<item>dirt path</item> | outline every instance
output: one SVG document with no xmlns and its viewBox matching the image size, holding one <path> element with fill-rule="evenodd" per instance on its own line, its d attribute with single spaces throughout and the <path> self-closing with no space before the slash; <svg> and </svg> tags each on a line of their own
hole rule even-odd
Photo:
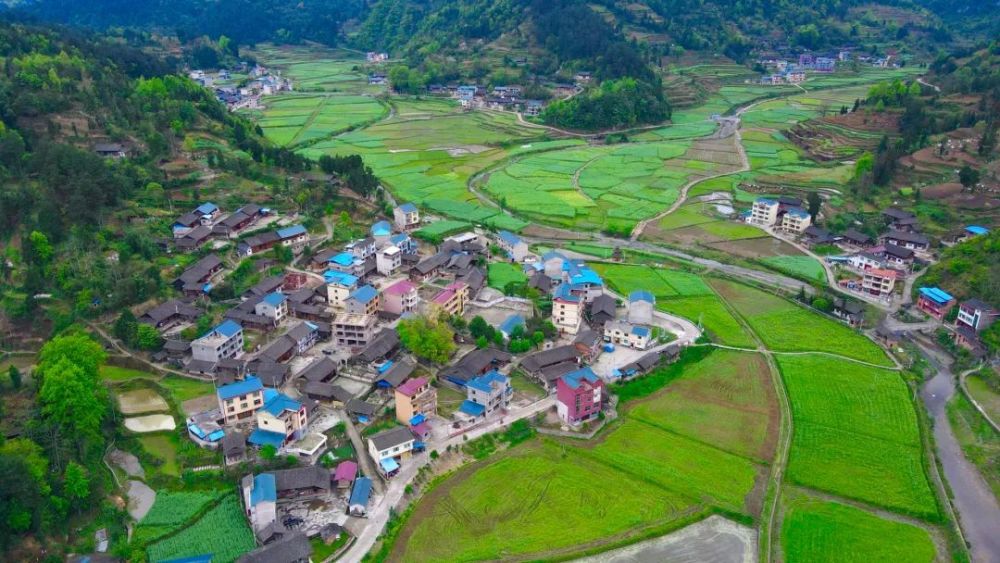
<svg viewBox="0 0 1000 563">
<path fill-rule="evenodd" d="M 663 561 L 719 563 L 753 563 L 757 561 L 757 543 L 754 529 L 734 522 L 717 515 L 714 515 L 670 534 L 597 555 L 576 560 L 576 563 L 658 563 Z"/>
</svg>

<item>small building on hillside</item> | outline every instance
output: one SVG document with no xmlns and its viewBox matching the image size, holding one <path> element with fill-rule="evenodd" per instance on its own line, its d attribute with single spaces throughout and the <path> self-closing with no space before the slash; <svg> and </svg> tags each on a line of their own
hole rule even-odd
<svg viewBox="0 0 1000 563">
<path fill-rule="evenodd" d="M 955 298 L 946 292 L 937 287 L 922 287 L 918 289 L 919 295 L 917 302 L 917 307 L 932 317 L 938 320 L 942 320 L 955 304 Z"/>
<path fill-rule="evenodd" d="M 405 425 L 409 425 L 414 417 L 418 415 L 429 417 L 436 415 L 437 409 L 437 391 L 425 377 L 407 379 L 403 384 L 396 387 L 394 393 L 395 399 L 396 417 L 399 422 Z"/>
<path fill-rule="evenodd" d="M 978 299 L 970 299 L 961 303 L 956 321 L 956 325 L 962 325 L 972 330 L 977 333 L 981 333 L 992 325 L 1000 316 L 1000 310 Z"/>
<path fill-rule="evenodd" d="M 272 473 L 263 473 L 255 476 L 249 475 L 244 476 L 241 481 L 242 496 L 245 511 L 255 535 L 260 537 L 268 527 L 273 526 L 277 518 L 276 506 L 277 496 L 275 478 Z"/>
<path fill-rule="evenodd" d="M 376 315 L 379 309 L 379 295 L 377 290 L 371 285 L 365 285 L 358 288 L 350 294 L 344 303 L 344 309 L 348 314 L 361 315 Z"/>
<path fill-rule="evenodd" d="M 280 323 L 288 314 L 288 302 L 287 297 L 284 293 L 278 292 L 267 294 L 255 307 L 255 314 L 265 317 L 271 320 L 276 324 Z"/>
<path fill-rule="evenodd" d="M 779 203 L 773 199 L 765 198 L 758 198 L 753 204 L 749 218 L 749 222 L 754 224 L 766 226 L 772 226 L 776 224 L 778 220 L 779 207 Z"/>
<path fill-rule="evenodd" d="M 401 467 L 399 462 L 409 458 L 412 454 L 416 440 L 409 428 L 403 426 L 399 426 L 375 434 L 368 439 L 368 453 L 377 465 L 380 472 L 385 478 L 390 478 L 396 475 Z"/>
<path fill-rule="evenodd" d="M 574 426 L 597 419 L 601 411 L 604 400 L 605 384 L 588 366 L 560 377 L 557 381 L 556 392 L 557 410 L 559 417 L 564 423 Z"/>
<path fill-rule="evenodd" d="M 497 236 L 497 244 L 507 255 L 510 260 L 517 262 L 522 262 L 528 255 L 530 251 L 527 243 L 515 234 L 509 231 L 501 230 Z"/>
<path fill-rule="evenodd" d="M 606 324 L 604 328 L 604 340 L 615 345 L 625 346 L 637 350 L 645 350 L 652 344 L 652 333 L 649 327 L 622 321 L 613 321 Z"/>
<path fill-rule="evenodd" d="M 586 301 L 581 297 L 573 293 L 572 288 L 569 284 L 563 283 L 555 289 L 552 304 L 552 321 L 556 328 L 563 332 L 574 335 L 579 331 Z"/>
<path fill-rule="evenodd" d="M 191 343 L 192 359 L 205 362 L 216 363 L 225 358 L 235 358 L 243 353 L 244 340 L 242 327 L 237 323 L 231 320 L 226 320 L 200 338 Z"/>
<path fill-rule="evenodd" d="M 811 224 L 811 217 L 808 212 L 800 208 L 790 208 L 783 215 L 781 226 L 784 231 L 795 234 L 803 233 Z"/>
<path fill-rule="evenodd" d="M 384 276 L 391 276 L 402 267 L 402 258 L 403 254 L 399 248 L 393 245 L 389 245 L 379 250 L 376 256 L 376 269 L 378 273 Z"/>
<path fill-rule="evenodd" d="M 359 287 L 359 278 L 355 275 L 339 271 L 331 270 L 324 273 L 324 278 L 327 289 L 327 301 L 329 305 L 335 309 L 343 309 L 346 301 L 353 291 Z"/>
<path fill-rule="evenodd" d="M 443 290 L 436 295 L 431 301 L 434 306 L 449 315 L 454 316 L 464 314 L 466 304 L 469 300 L 469 286 L 465 283 L 456 281 L 450 284 Z"/>
<path fill-rule="evenodd" d="M 862 289 L 864 293 L 878 297 L 887 297 L 893 294 L 898 274 L 895 270 L 875 268 L 865 271 L 862 281 Z"/>
<path fill-rule="evenodd" d="M 401 280 L 384 289 L 381 298 L 381 306 L 383 311 L 395 315 L 401 315 L 408 312 L 412 312 L 416 310 L 420 302 L 418 288 L 414 283 L 408 280 Z"/>
<path fill-rule="evenodd" d="M 245 380 L 220 387 L 216 390 L 219 407 L 226 424 L 232 424 L 249 419 L 263 404 L 263 384 L 256 376 L 247 376 Z"/>
</svg>

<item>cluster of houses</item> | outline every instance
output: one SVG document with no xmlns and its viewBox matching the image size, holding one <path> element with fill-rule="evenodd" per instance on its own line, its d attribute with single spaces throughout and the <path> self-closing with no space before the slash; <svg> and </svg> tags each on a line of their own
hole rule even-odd
<svg viewBox="0 0 1000 563">
<path fill-rule="evenodd" d="M 952 310 L 957 306 L 958 310 L 954 323 L 951 327 L 955 344 L 967 350 L 976 358 L 982 358 L 986 356 L 987 350 L 980 337 L 981 333 L 991 327 L 1000 317 L 1000 309 L 993 306 L 979 299 L 975 298 L 959 303 L 957 299 L 946 291 L 938 287 L 919 287 L 916 308 L 942 323 Z"/>
<path fill-rule="evenodd" d="M 755 225 L 783 230 L 788 233 L 797 235 L 804 232 L 812 223 L 811 215 L 802 206 L 802 201 L 798 198 L 787 196 L 783 196 L 776 198 L 757 198 L 749 211 L 743 214 L 745 221 Z"/>
<path fill-rule="evenodd" d="M 235 239 L 262 220 L 276 220 L 277 218 L 270 209 L 254 204 L 247 204 L 226 215 L 215 203 L 205 202 L 177 218 L 171 226 L 173 238 L 168 242 L 178 250 L 186 252 L 195 251 L 213 239 L 227 241 Z"/>
<path fill-rule="evenodd" d="M 221 69 L 214 73 L 209 72 L 199 69 L 189 71 L 188 76 L 194 81 L 204 87 L 213 89 L 218 100 L 226 105 L 229 110 L 246 109 L 256 109 L 261 107 L 260 102 L 261 97 L 294 90 L 292 80 L 281 77 L 280 71 L 273 71 L 260 65 L 249 66 L 247 62 L 241 62 L 237 72 L 247 74 L 247 79 L 236 83 L 228 69 Z"/>
<path fill-rule="evenodd" d="M 833 52 L 825 53 L 821 55 L 809 52 L 799 54 L 797 58 L 774 56 L 768 56 L 758 59 L 757 63 L 765 69 L 765 73 L 760 80 L 760 84 L 766 85 L 798 84 L 805 81 L 808 73 L 830 74 L 836 71 L 838 65 L 855 61 L 862 64 L 869 64 L 874 67 L 881 68 L 898 67 L 899 63 L 892 54 L 881 57 L 874 57 L 866 55 L 855 55 L 851 49 L 846 48 Z"/>
</svg>

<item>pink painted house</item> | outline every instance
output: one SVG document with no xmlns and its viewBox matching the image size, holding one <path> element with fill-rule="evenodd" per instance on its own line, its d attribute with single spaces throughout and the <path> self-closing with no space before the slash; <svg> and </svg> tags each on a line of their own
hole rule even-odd
<svg viewBox="0 0 1000 563">
<path fill-rule="evenodd" d="M 575 426 L 587 421 L 598 418 L 605 396 L 605 384 L 588 366 L 564 375 L 557 380 L 556 389 L 557 409 L 560 419 L 567 424 Z"/>
<path fill-rule="evenodd" d="M 353 461 L 343 461 L 337 465 L 334 475 L 334 480 L 338 488 L 342 489 L 346 489 L 350 488 L 357 475 L 358 469 L 357 463 Z"/>
<path fill-rule="evenodd" d="M 382 310 L 388 313 L 398 315 L 415 310 L 419 301 L 418 289 L 414 283 L 408 280 L 401 280 L 384 289 L 382 296 Z"/>
</svg>

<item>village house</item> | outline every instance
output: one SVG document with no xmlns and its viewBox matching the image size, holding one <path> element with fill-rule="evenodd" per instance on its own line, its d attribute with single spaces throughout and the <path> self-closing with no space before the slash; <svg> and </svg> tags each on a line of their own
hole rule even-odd
<svg viewBox="0 0 1000 563">
<path fill-rule="evenodd" d="M 511 354 L 492 347 L 481 349 L 472 350 L 452 365 L 445 368 L 440 372 L 439 377 L 460 387 L 465 387 L 469 381 L 490 371 L 498 369 L 510 362 L 512 358 Z"/>
<path fill-rule="evenodd" d="M 853 229 L 849 229 L 841 236 L 841 241 L 843 244 L 862 249 L 871 247 L 874 243 L 871 237 Z"/>
<path fill-rule="evenodd" d="M 572 426 L 577 426 L 585 422 L 597 419 L 601 411 L 604 400 L 604 383 L 588 366 L 558 378 L 556 386 L 556 400 L 557 410 L 560 420 Z"/>
<path fill-rule="evenodd" d="M 552 323 L 561 331 L 573 335 L 578 332 L 582 321 L 585 304 L 585 300 L 578 295 L 574 294 L 570 285 L 564 283 L 556 288 L 552 302 Z"/>
<path fill-rule="evenodd" d="M 573 344 L 581 358 L 586 362 L 592 362 L 596 360 L 601 353 L 604 345 L 602 332 L 595 330 L 587 329 L 580 331 L 574 339 Z"/>
<path fill-rule="evenodd" d="M 244 380 L 219 387 L 216 391 L 220 411 L 224 418 L 225 424 L 233 424 L 251 418 L 254 414 L 263 404 L 263 385 L 257 377 L 247 376 Z"/>
<path fill-rule="evenodd" d="M 305 405 L 273 389 L 266 389 L 264 393 L 265 399 L 264 404 L 256 412 L 256 418 L 257 428 L 251 432 L 248 438 L 250 444 L 260 447 L 271 445 L 278 449 L 293 441 L 302 437 L 308 424 L 307 411 Z"/>
<path fill-rule="evenodd" d="M 345 250 L 355 257 L 356 259 L 367 260 L 374 257 L 378 248 L 375 239 L 372 237 L 366 237 L 366 238 L 355 241 L 345 246 Z"/>
<path fill-rule="evenodd" d="M 272 535 L 268 532 L 264 532 L 270 527 L 274 527 L 277 517 L 276 507 L 277 495 L 274 475 L 270 473 L 263 473 L 256 476 L 247 475 L 242 478 L 241 485 L 243 501 L 245 512 L 254 533 L 258 538 L 267 535 Z"/>
<path fill-rule="evenodd" d="M 864 320 L 864 307 L 862 303 L 855 301 L 838 298 L 834 300 L 832 313 L 834 316 L 843 320 L 853 327 L 860 327 Z"/>
<path fill-rule="evenodd" d="M 174 238 L 180 238 L 184 236 L 197 226 L 208 226 L 217 218 L 221 211 L 214 203 L 203 203 L 193 210 L 177 218 L 172 225 L 172 230 Z"/>
<path fill-rule="evenodd" d="M 371 285 L 364 285 L 353 291 L 344 302 L 344 309 L 348 314 L 359 315 L 373 315 L 377 314 L 379 307 L 379 295 L 377 290 Z"/>
<path fill-rule="evenodd" d="M 771 226 L 778 223 L 779 203 L 773 199 L 763 198 L 759 198 L 752 204 L 751 214 L 748 222 L 758 225 L 767 226 Z"/>
<path fill-rule="evenodd" d="M 888 208 L 882 211 L 882 215 L 890 229 L 900 231 L 911 231 L 915 230 L 916 218 L 914 214 L 897 208 Z"/>
<path fill-rule="evenodd" d="M 802 241 L 811 246 L 821 245 L 833 243 L 837 240 L 830 232 L 815 225 L 809 225 L 802 233 Z"/>
<path fill-rule="evenodd" d="M 239 557 L 235 563 L 309 563 L 313 552 L 312 545 L 306 535 L 300 532 L 290 532 Z M 201 563 L 205 560 L 195 558 L 195 560 L 187 560 L 191 563 Z"/>
<path fill-rule="evenodd" d="M 384 289 L 381 299 L 381 306 L 383 311 L 395 315 L 401 315 L 405 313 L 415 311 L 419 303 L 419 295 L 417 286 L 412 282 L 408 280 L 401 280 Z"/>
<path fill-rule="evenodd" d="M 416 440 L 413 434 L 407 427 L 399 426 L 375 434 L 368 438 L 368 453 L 378 466 L 379 470 L 385 478 L 390 478 L 396 474 L 400 468 L 399 462 L 409 458 L 412 454 Z"/>
<path fill-rule="evenodd" d="M 355 461 L 346 460 L 341 462 L 336 466 L 333 479 L 338 489 L 347 489 L 351 487 L 357 477 L 358 469 L 358 465 Z"/>
<path fill-rule="evenodd" d="M 222 454 L 225 467 L 230 467 L 242 463 L 246 460 L 246 436 L 241 432 L 231 430 L 225 433 L 220 443 L 220 447 Z"/>
<path fill-rule="evenodd" d="M 405 203 L 396 207 L 393 211 L 394 224 L 401 230 L 407 230 L 415 228 L 420 225 L 420 216 L 418 208 L 413 203 Z"/>
<path fill-rule="evenodd" d="M 389 240 L 390 243 L 400 249 L 403 255 L 402 259 L 405 261 L 409 260 L 415 263 L 419 261 L 419 257 L 415 255 L 419 252 L 418 243 L 407 233 L 398 233 L 391 236 Z"/>
<path fill-rule="evenodd" d="M 866 271 L 872 269 L 881 269 L 886 267 L 885 261 L 871 252 L 863 251 L 847 257 L 847 263 L 854 269 L 860 271 Z"/>
<path fill-rule="evenodd" d="M 518 314 L 511 314 L 499 325 L 498 329 L 504 337 L 506 339 L 510 339 L 519 326 L 523 332 L 526 328 L 526 323 L 524 317 Z"/>
<path fill-rule="evenodd" d="M 366 347 L 373 338 L 376 325 L 376 317 L 372 315 L 362 315 L 346 313 L 336 315 L 332 324 L 334 341 L 337 346 L 346 347 L 355 350 Z"/>
<path fill-rule="evenodd" d="M 375 383 L 377 387 L 383 389 L 394 389 L 400 386 L 411 376 L 415 369 L 415 367 L 412 363 L 405 361 L 396 362 L 388 361 L 377 368 L 378 376 Z"/>
<path fill-rule="evenodd" d="M 887 265 L 894 268 L 905 272 L 910 270 L 914 262 L 915 256 L 914 251 L 908 248 L 903 248 L 891 243 L 885 243 L 881 254 L 884 258 Z"/>
<path fill-rule="evenodd" d="M 280 323 L 288 314 L 288 299 L 284 293 L 274 292 L 263 297 L 255 306 L 255 314 L 268 318 L 276 325 Z"/>
<path fill-rule="evenodd" d="M 981 333 L 992 325 L 1000 316 L 1000 310 L 978 299 L 970 299 L 961 303 L 956 320 L 956 325 L 964 326 L 972 330 L 977 333 Z"/>
<path fill-rule="evenodd" d="M 433 297 L 431 303 L 437 308 L 451 316 L 461 315 L 464 314 L 466 304 L 469 300 L 469 286 L 465 283 L 456 281 L 450 284 L 443 290 Z"/>
<path fill-rule="evenodd" d="M 94 145 L 94 152 L 99 156 L 105 158 L 119 159 L 127 156 L 126 148 L 121 143 L 98 143 Z"/>
<path fill-rule="evenodd" d="M 655 304 L 655 298 L 650 292 L 641 290 L 636 290 L 629 295 L 628 302 L 628 322 L 635 324 L 650 324 L 653 320 Z"/>
<path fill-rule="evenodd" d="M 613 321 L 605 324 L 604 331 L 604 341 L 612 344 L 624 346 L 637 350 L 645 350 L 650 346 L 652 333 L 649 327 L 644 326 L 622 321 Z"/>
<path fill-rule="evenodd" d="M 342 273 L 350 275 L 359 278 L 363 277 L 367 271 L 365 259 L 356 256 L 350 252 L 344 251 L 333 256 L 328 260 L 326 265 L 328 269 L 325 275 L 331 272 Z"/>
<path fill-rule="evenodd" d="M 370 478 L 366 477 L 360 477 L 355 480 L 354 486 L 348 502 L 348 512 L 351 516 L 358 517 L 363 517 L 367 516 L 367 506 L 369 502 L 372 486 L 372 482 Z"/>
<path fill-rule="evenodd" d="M 520 363 L 520 367 L 526 375 L 536 380 L 547 390 L 551 390 L 555 385 L 555 381 L 560 377 L 579 368 L 581 353 L 575 345 L 565 345 L 527 355 Z"/>
<path fill-rule="evenodd" d="M 801 233 L 811 225 L 811 217 L 808 212 L 800 208 L 792 208 L 783 214 L 781 228 L 787 232 L 792 233 Z"/>
<path fill-rule="evenodd" d="M 210 239 L 212 235 L 212 228 L 207 226 L 199 225 L 189 231 L 179 238 L 175 239 L 175 245 L 177 249 L 183 252 L 190 252 L 200 247 Z"/>
<path fill-rule="evenodd" d="M 862 283 L 862 289 L 864 293 L 878 297 L 887 297 L 893 294 L 898 274 L 895 270 L 887 269 L 873 268 L 864 272 Z"/>
<path fill-rule="evenodd" d="M 218 235 L 230 238 L 235 236 L 240 232 L 253 225 L 262 217 L 270 214 L 269 210 L 263 208 L 255 204 L 248 204 L 239 209 L 213 226 L 212 231 L 214 235 Z"/>
<path fill-rule="evenodd" d="M 147 311 L 138 318 L 138 322 L 152 326 L 162 331 L 183 322 L 193 322 L 202 314 L 201 310 L 194 306 L 175 299 L 172 299 L 153 308 Z"/>
<path fill-rule="evenodd" d="M 224 264 L 217 255 L 211 254 L 200 259 L 196 263 L 186 270 L 173 282 L 173 286 L 178 290 L 189 296 L 198 296 L 207 293 L 211 290 L 211 286 L 210 282 L 214 276 L 223 270 Z"/>
<path fill-rule="evenodd" d="M 373 224 L 370 229 L 370 234 L 377 246 L 380 247 L 386 244 L 392 234 L 392 228 L 390 223 L 384 219 Z"/>
<path fill-rule="evenodd" d="M 310 498 L 327 493 L 331 490 L 331 471 L 319 465 L 310 465 L 288 469 L 271 471 L 275 478 L 276 491 L 278 499 Z"/>
<path fill-rule="evenodd" d="M 494 370 L 468 381 L 466 385 L 467 399 L 459 406 L 459 413 L 472 418 L 485 417 L 500 409 L 506 410 L 509 406 L 513 391 L 509 378 Z"/>
<path fill-rule="evenodd" d="M 390 276 L 402 267 L 402 253 L 400 249 L 393 245 L 389 245 L 379 250 L 376 256 L 376 269 L 378 273 L 384 276 Z"/>
<path fill-rule="evenodd" d="M 303 354 L 318 342 L 320 335 L 319 327 L 314 323 L 306 321 L 300 322 L 287 332 L 285 336 L 292 340 L 295 346 L 295 354 Z"/>
<path fill-rule="evenodd" d="M 420 415 L 428 417 L 436 415 L 437 395 L 437 390 L 423 377 L 409 379 L 395 389 L 394 393 L 396 414 L 397 421 L 405 425 L 409 425 L 415 416 Z"/>
<path fill-rule="evenodd" d="M 517 262 L 521 262 L 527 257 L 530 252 L 527 243 L 510 231 L 502 230 L 497 234 L 497 244 L 507 255 L 510 260 Z"/>
<path fill-rule="evenodd" d="M 327 301 L 330 307 L 337 309 L 343 309 L 349 296 L 359 287 L 359 280 L 357 276 L 347 273 L 332 270 L 324 273 L 324 279 L 327 289 Z"/>
<path fill-rule="evenodd" d="M 891 231 L 883 237 L 883 243 L 890 244 L 900 247 L 916 251 L 926 251 L 930 248 L 930 243 L 928 238 L 918 233 L 914 233 L 902 231 Z"/>
<path fill-rule="evenodd" d="M 932 317 L 938 320 L 942 320 L 955 304 L 955 299 L 951 295 L 937 287 L 922 287 L 918 289 L 919 295 L 917 302 L 917 307 Z"/>
<path fill-rule="evenodd" d="M 244 345 L 243 330 L 239 324 L 230 320 L 226 320 L 204 335 L 191 343 L 192 359 L 205 362 L 216 363 L 225 358 L 233 358 L 242 354 Z"/>
<path fill-rule="evenodd" d="M 616 316 L 617 304 L 615 298 L 609 295 L 605 294 L 594 299 L 589 306 L 588 316 L 591 327 L 603 330 L 603 326 L 608 322 L 614 320 Z"/>
</svg>

